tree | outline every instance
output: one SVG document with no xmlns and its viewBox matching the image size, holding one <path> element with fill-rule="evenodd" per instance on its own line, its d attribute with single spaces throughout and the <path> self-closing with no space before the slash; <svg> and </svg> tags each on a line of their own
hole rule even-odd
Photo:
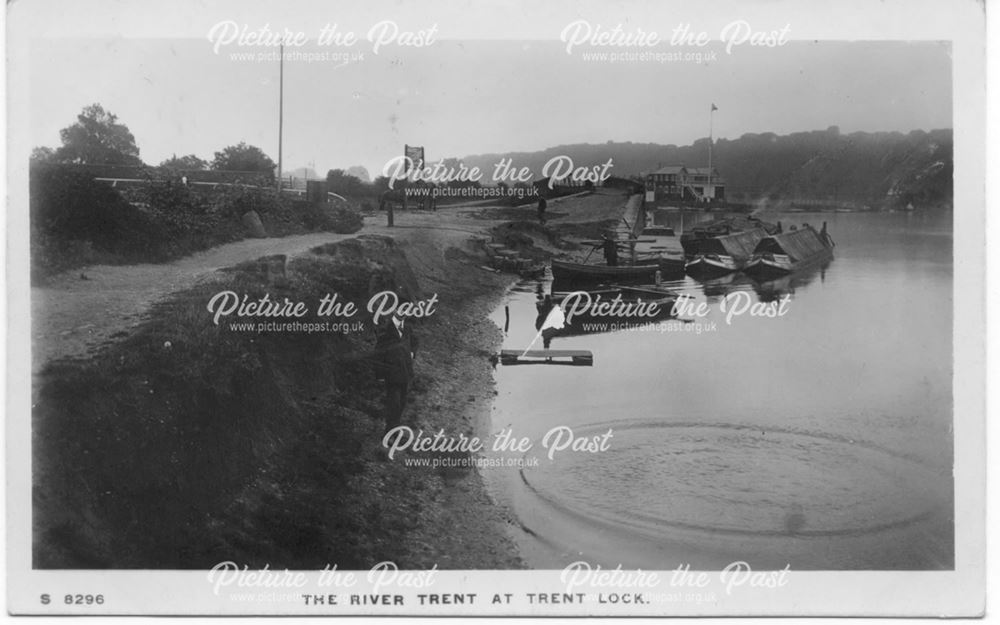
<svg viewBox="0 0 1000 625">
<path fill-rule="evenodd" d="M 363 166 L 358 165 L 350 167 L 346 170 L 346 173 L 355 177 L 365 183 L 371 182 L 371 179 L 368 170 Z"/>
<path fill-rule="evenodd" d="M 365 191 L 365 185 L 361 180 L 354 176 L 347 173 L 341 169 L 333 169 L 328 171 L 326 181 L 328 190 L 345 196 L 356 196 L 363 195 Z"/>
<path fill-rule="evenodd" d="M 259 148 L 241 141 L 238 145 L 225 147 L 222 151 L 215 152 L 211 166 L 212 170 L 256 172 L 266 175 L 273 180 L 276 166 L 275 162 Z"/>
<path fill-rule="evenodd" d="M 377 196 L 385 192 L 389 190 L 389 178 L 386 176 L 380 176 L 382 175 L 376 177 L 372 183 L 372 186 Z"/>
<path fill-rule="evenodd" d="M 45 163 L 52 162 L 55 157 L 55 151 L 51 148 L 43 146 L 33 148 L 30 158 L 31 163 Z"/>
<path fill-rule="evenodd" d="M 125 125 L 118 122 L 117 116 L 109 111 L 105 111 L 101 105 L 96 103 L 84 108 L 78 116 L 76 123 L 60 131 L 62 145 L 55 153 L 55 160 L 74 163 L 125 165 L 141 166 L 142 162 L 139 157 L 139 151 L 133 135 Z"/>
<path fill-rule="evenodd" d="M 208 169 L 209 163 L 193 154 L 179 157 L 175 154 L 169 159 L 164 160 L 159 166 L 165 168 L 179 170 L 203 170 Z"/>
</svg>

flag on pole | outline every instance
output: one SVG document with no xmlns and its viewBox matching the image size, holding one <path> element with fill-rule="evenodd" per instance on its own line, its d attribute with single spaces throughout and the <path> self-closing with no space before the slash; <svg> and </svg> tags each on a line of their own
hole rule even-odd
<svg viewBox="0 0 1000 625">
<path fill-rule="evenodd" d="M 711 105 L 711 112 L 717 111 L 718 109 L 718 108 L 713 102 Z"/>
</svg>

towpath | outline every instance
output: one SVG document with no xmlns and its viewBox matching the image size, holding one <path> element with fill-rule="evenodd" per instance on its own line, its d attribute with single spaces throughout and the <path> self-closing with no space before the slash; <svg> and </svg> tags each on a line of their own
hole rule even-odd
<svg viewBox="0 0 1000 625">
<path fill-rule="evenodd" d="M 384 214 L 366 217 L 364 228 L 355 234 L 315 233 L 278 238 L 250 239 L 220 246 L 167 263 L 128 265 L 93 265 L 65 272 L 49 279 L 45 285 L 31 288 L 32 373 L 36 373 L 53 359 L 85 356 L 95 348 L 137 324 L 154 303 L 175 292 L 189 288 L 223 268 L 268 255 L 283 254 L 293 257 L 304 253 L 316 246 L 365 234 L 385 234 L 404 240 L 419 233 L 422 239 L 430 236 L 438 238 L 442 250 L 474 235 L 486 236 L 489 229 L 501 222 L 478 216 L 466 206 L 448 206 L 433 212 L 423 211 L 396 212 L 396 228 L 387 228 Z M 619 214 L 625 198 L 618 191 L 600 190 L 585 197 L 562 198 L 559 203 L 567 206 L 568 213 L 560 221 L 587 221 Z"/>
<path fill-rule="evenodd" d="M 367 218 L 363 229 L 354 235 L 325 232 L 266 239 L 249 239 L 209 249 L 169 263 L 126 265 L 93 265 L 65 272 L 52 278 L 43 286 L 31 287 L 32 326 L 32 371 L 36 373 L 53 359 L 83 356 L 115 335 L 139 323 L 153 304 L 172 293 L 189 288 L 223 268 L 272 254 L 301 255 L 316 246 L 365 234 L 390 234 L 397 238 L 405 238 L 416 230 L 440 230 L 442 238 L 462 237 L 485 232 L 494 222 L 463 216 L 458 209 L 447 208 L 434 213 L 415 212 L 397 213 L 396 228 L 386 228 L 383 214 Z"/>
</svg>

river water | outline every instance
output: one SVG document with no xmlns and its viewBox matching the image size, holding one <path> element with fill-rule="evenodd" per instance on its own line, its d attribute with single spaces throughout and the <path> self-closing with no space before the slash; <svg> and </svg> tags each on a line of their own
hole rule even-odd
<svg viewBox="0 0 1000 625">
<path fill-rule="evenodd" d="M 657 322 L 642 329 L 554 338 L 551 349 L 591 350 L 594 366 L 498 366 L 492 430 L 530 441 L 530 450 L 490 452 L 518 467 L 485 470 L 489 485 L 517 516 L 516 539 L 529 566 L 552 570 L 581 559 L 600 566 L 668 570 L 683 564 L 712 571 L 741 559 L 755 567 L 823 570 L 946 569 L 953 568 L 952 405 L 952 216 L 911 213 L 761 214 L 764 220 L 818 225 L 825 220 L 837 244 L 834 261 L 805 275 L 761 285 L 740 274 L 706 284 L 687 278 L 667 284 L 708 308 L 705 316 Z M 535 293 L 551 284 L 531 280 L 514 286 L 493 318 L 502 328 L 509 317 L 504 349 L 525 349 L 535 336 Z M 774 302 L 772 310 L 787 296 L 784 316 L 726 316 L 720 304 Z M 660 215 L 659 222 L 674 225 L 679 235 L 692 214 Z M 597 450 L 551 449 L 570 440 Z"/>
</svg>

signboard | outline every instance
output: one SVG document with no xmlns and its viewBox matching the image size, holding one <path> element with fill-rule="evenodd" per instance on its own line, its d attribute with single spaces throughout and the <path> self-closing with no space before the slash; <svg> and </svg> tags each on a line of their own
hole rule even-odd
<svg viewBox="0 0 1000 625">
<path fill-rule="evenodd" d="M 424 148 L 421 146 L 416 146 L 404 145 L 404 156 L 409 158 L 415 167 L 422 168 L 424 163 Z"/>
</svg>

